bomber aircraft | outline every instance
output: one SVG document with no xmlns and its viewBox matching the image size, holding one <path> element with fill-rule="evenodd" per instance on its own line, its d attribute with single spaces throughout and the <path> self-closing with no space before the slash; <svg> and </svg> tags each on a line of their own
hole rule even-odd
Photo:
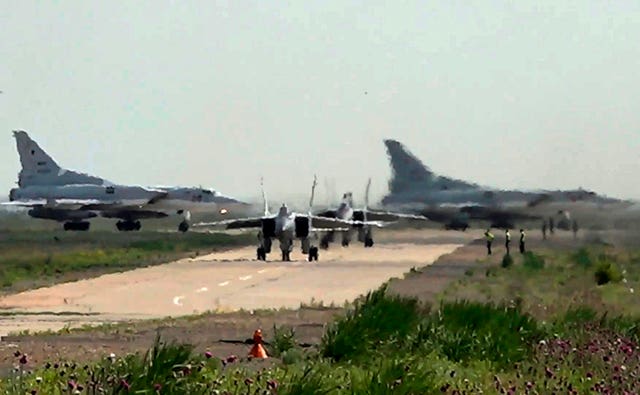
<svg viewBox="0 0 640 395">
<path fill-rule="evenodd" d="M 419 213 L 434 221 L 445 223 L 447 229 L 467 229 L 470 221 L 489 222 L 491 227 L 504 228 L 513 228 L 516 222 L 531 221 L 560 215 L 563 219 L 569 216 L 569 209 L 601 208 L 607 205 L 627 204 L 623 200 L 601 196 L 594 192 L 581 189 L 573 190 L 542 190 L 538 191 L 502 190 L 435 174 L 398 141 L 386 138 L 385 143 L 392 170 L 392 177 L 389 183 L 389 192 L 381 201 L 385 207 Z"/>
<path fill-rule="evenodd" d="M 177 229 L 183 232 L 188 231 L 191 212 L 217 212 L 225 214 L 231 211 L 242 211 L 250 205 L 212 190 L 198 187 L 147 187 L 116 184 L 102 178 L 62 168 L 24 131 L 13 131 L 22 168 L 18 176 L 18 187 L 10 190 L 9 201 L 1 204 L 8 205 L 30 207 L 28 213 L 30 217 L 64 222 L 63 230 L 88 231 L 91 223 L 87 220 L 100 216 L 120 219 L 115 226 L 121 231 L 141 230 L 140 219 L 167 217 L 172 214 L 183 217 Z"/>
</svg>

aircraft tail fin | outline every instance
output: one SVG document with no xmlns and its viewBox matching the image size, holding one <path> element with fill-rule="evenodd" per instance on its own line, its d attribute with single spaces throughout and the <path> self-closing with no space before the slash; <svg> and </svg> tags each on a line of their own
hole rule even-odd
<svg viewBox="0 0 640 395">
<path fill-rule="evenodd" d="M 88 175 L 61 168 L 55 160 L 50 156 L 33 140 L 29 136 L 25 131 L 14 131 L 13 133 L 16 140 L 16 144 L 21 164 L 21 170 L 18 176 L 18 183 L 20 187 L 24 187 L 32 185 L 54 185 L 87 184 L 102 185 L 111 183 L 98 177 Z"/>
<path fill-rule="evenodd" d="M 392 177 L 389 183 L 389 189 L 391 193 L 399 193 L 411 189 L 413 183 L 424 184 L 429 182 L 435 177 L 434 173 L 398 141 L 388 139 L 384 141 L 389 158 L 392 172 Z"/>
<path fill-rule="evenodd" d="M 384 141 L 389 158 L 392 170 L 392 177 L 389 183 L 389 190 L 391 194 L 396 194 L 413 190 L 441 190 L 462 189 L 477 188 L 477 185 L 463 181 L 437 175 L 426 166 L 416 157 L 402 144 L 395 140 L 388 139 Z"/>
<path fill-rule="evenodd" d="M 352 192 L 347 192 L 343 194 L 342 203 L 344 203 L 348 205 L 348 207 L 353 207 L 353 201 Z"/>
<path fill-rule="evenodd" d="M 270 215 L 266 193 L 264 187 L 263 180 L 262 176 L 260 180 L 262 194 L 264 207 L 264 213 L 263 211 L 264 216 L 268 216 Z"/>
</svg>

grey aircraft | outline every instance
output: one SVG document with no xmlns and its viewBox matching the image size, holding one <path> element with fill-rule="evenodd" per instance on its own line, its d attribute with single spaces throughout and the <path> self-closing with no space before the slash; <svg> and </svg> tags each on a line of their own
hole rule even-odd
<svg viewBox="0 0 640 395">
<path fill-rule="evenodd" d="M 598 195 L 594 192 L 582 189 L 570 190 L 542 190 L 538 191 L 502 190 L 435 174 L 399 142 L 388 138 L 384 143 L 386 147 L 392 170 L 392 177 L 389 183 L 389 193 L 381 200 L 384 207 L 418 212 L 432 220 L 445 223 L 448 229 L 466 229 L 471 221 L 490 222 L 490 227 L 513 228 L 515 222 L 532 221 L 560 215 L 563 219 L 569 215 L 570 208 L 601 208 L 607 205 L 627 203 L 621 200 Z"/>
<path fill-rule="evenodd" d="M 194 227 L 226 226 L 226 229 L 259 228 L 258 237 L 260 244 L 257 249 L 257 260 L 266 260 L 266 255 L 271 252 L 272 239 L 276 238 L 279 242 L 283 261 L 290 261 L 290 255 L 295 237 L 300 239 L 302 253 L 308 256 L 308 261 L 318 260 L 318 248 L 312 245 L 312 233 L 331 231 L 345 231 L 356 225 L 374 225 L 376 224 L 359 221 L 352 221 L 335 218 L 328 218 L 310 214 L 317 180 L 314 178 L 309 206 L 309 210 L 307 214 L 291 212 L 286 204 L 282 204 L 277 214 L 270 214 L 267 199 L 263 188 L 264 216 L 258 217 L 226 220 L 194 224 Z"/>
<path fill-rule="evenodd" d="M 65 230 L 87 231 L 90 226 L 88 219 L 99 217 L 120 219 L 115 226 L 121 231 L 141 230 L 140 219 L 161 218 L 176 215 L 181 216 L 182 220 L 177 228 L 184 233 L 189 229 L 191 212 L 217 212 L 224 214 L 234 211 L 242 211 L 250 205 L 233 198 L 225 196 L 211 189 L 197 187 L 147 187 L 116 184 L 102 178 L 62 168 L 24 131 L 13 131 L 22 168 L 18 176 L 18 187 L 10 190 L 9 201 L 1 204 L 6 205 L 29 207 L 28 214 L 34 218 L 53 220 L 63 222 Z"/>
<path fill-rule="evenodd" d="M 348 246 L 351 240 L 353 230 L 357 228 L 358 234 L 358 241 L 363 242 L 365 247 L 372 247 L 374 243 L 372 233 L 372 228 L 369 224 L 373 223 L 378 227 L 383 227 L 394 223 L 400 220 L 407 220 L 430 221 L 426 216 L 383 211 L 372 210 L 368 209 L 369 194 L 371 179 L 369 179 L 365 191 L 365 204 L 363 209 L 353 209 L 353 196 L 352 192 L 348 192 L 344 193 L 341 204 L 336 208 L 317 212 L 316 215 L 322 217 L 356 221 L 359 223 L 347 231 L 342 232 L 342 247 Z M 320 248 L 328 248 L 330 243 L 334 241 L 334 232 L 329 230 L 322 238 L 320 244 Z"/>
</svg>

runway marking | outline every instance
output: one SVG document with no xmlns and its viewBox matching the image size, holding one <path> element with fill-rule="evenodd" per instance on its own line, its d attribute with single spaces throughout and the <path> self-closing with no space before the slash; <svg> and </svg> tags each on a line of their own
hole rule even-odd
<svg viewBox="0 0 640 395">
<path fill-rule="evenodd" d="M 173 302 L 175 305 L 182 306 L 182 302 L 181 304 L 180 299 L 182 299 L 185 297 L 183 296 L 177 296 L 173 298 Z"/>
<path fill-rule="evenodd" d="M 218 285 L 222 287 L 222 286 L 226 286 L 227 285 L 231 282 L 228 281 L 224 281 L 226 282 L 222 282 L 218 284 Z"/>
<path fill-rule="evenodd" d="M 242 281 L 245 281 L 253 277 L 251 276 L 253 275 L 247 275 L 249 276 L 240 277 L 238 278 Z"/>
<path fill-rule="evenodd" d="M 196 293 L 199 293 L 208 291 L 208 288 L 207 287 L 203 287 L 201 288 L 197 290 L 196 289 Z"/>
<path fill-rule="evenodd" d="M 262 269 L 257 272 L 260 274 L 261 274 L 269 270 L 267 269 Z"/>
</svg>

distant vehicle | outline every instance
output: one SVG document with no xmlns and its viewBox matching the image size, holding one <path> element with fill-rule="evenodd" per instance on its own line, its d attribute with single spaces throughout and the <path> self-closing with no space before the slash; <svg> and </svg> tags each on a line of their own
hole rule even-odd
<svg viewBox="0 0 640 395">
<path fill-rule="evenodd" d="M 266 255 L 271 253 L 272 239 L 278 239 L 282 255 L 282 261 L 290 261 L 290 255 L 295 237 L 300 239 L 302 253 L 308 256 L 308 261 L 318 260 L 318 248 L 312 244 L 312 233 L 316 232 L 339 231 L 348 231 L 352 226 L 361 225 L 377 225 L 370 222 L 346 220 L 335 218 L 327 218 L 311 214 L 311 209 L 313 202 L 316 183 L 316 179 L 314 178 L 309 205 L 309 210 L 308 214 L 290 212 L 286 204 L 282 204 L 277 214 L 270 214 L 267 198 L 263 188 L 264 215 L 259 217 L 226 220 L 194 224 L 194 227 L 205 227 L 226 226 L 226 229 L 253 228 L 260 228 L 258 236 L 260 244 L 257 250 L 257 260 L 266 260 Z"/>
<path fill-rule="evenodd" d="M 185 233 L 189 228 L 191 212 L 214 212 L 225 213 L 246 208 L 248 204 L 230 197 L 225 196 L 211 189 L 196 187 L 147 187 L 116 184 L 101 178 L 62 168 L 24 131 L 13 131 L 22 168 L 18 176 L 18 188 L 10 189 L 9 202 L 0 203 L 4 205 L 30 207 L 28 213 L 30 217 L 64 222 L 63 230 L 76 231 L 87 231 L 90 227 L 89 219 L 100 216 L 120 219 L 115 226 L 120 231 L 132 231 L 141 229 L 140 219 L 160 218 L 176 215 L 183 217 L 177 229 Z"/>
<path fill-rule="evenodd" d="M 317 212 L 315 215 L 328 218 L 336 218 L 346 220 L 362 221 L 363 223 L 356 225 L 349 230 L 342 232 L 342 247 L 348 246 L 351 240 L 352 230 L 357 229 L 358 233 L 358 240 L 364 243 L 364 247 L 372 247 L 374 243 L 372 233 L 372 228 L 364 223 L 373 222 L 379 227 L 383 227 L 401 220 L 426 221 L 430 220 L 422 215 L 416 215 L 384 211 L 371 210 L 368 208 L 369 192 L 371 182 L 369 178 L 365 192 L 365 205 L 363 209 L 353 209 L 353 196 L 352 192 L 348 192 L 344 193 L 341 204 L 336 208 Z M 334 232 L 330 231 L 325 234 L 321 240 L 320 246 L 323 248 L 328 248 L 330 243 L 334 241 Z"/>
<path fill-rule="evenodd" d="M 538 191 L 506 190 L 482 186 L 469 182 L 435 174 L 396 140 L 388 139 L 384 141 L 392 169 L 392 177 L 389 183 L 389 192 L 382 200 L 383 206 L 403 211 L 407 210 L 412 212 L 419 213 L 434 221 L 445 223 L 445 228 L 463 230 L 470 226 L 471 221 L 483 222 L 497 228 L 514 228 L 517 222 L 533 221 L 553 216 L 556 212 L 569 213 L 568 208 L 578 206 L 601 207 L 605 205 L 623 203 L 622 200 L 600 196 L 594 192 L 581 189 L 574 190 Z"/>
</svg>

